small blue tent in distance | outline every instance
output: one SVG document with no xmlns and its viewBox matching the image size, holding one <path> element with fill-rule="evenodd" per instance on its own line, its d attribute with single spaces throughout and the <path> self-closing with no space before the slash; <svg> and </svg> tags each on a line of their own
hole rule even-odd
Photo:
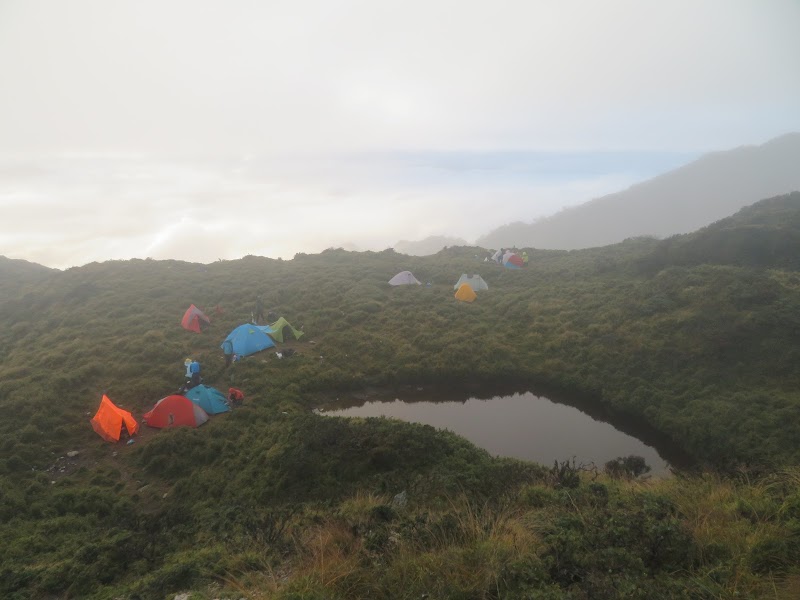
<svg viewBox="0 0 800 600">
<path fill-rule="evenodd" d="M 247 356 L 255 353 L 270 347 L 274 347 L 275 344 L 271 337 L 261 327 L 250 324 L 243 324 L 234 329 L 227 337 L 221 346 L 225 350 L 224 346 L 226 342 L 231 342 L 233 353 L 242 356 Z"/>
<path fill-rule="evenodd" d="M 200 384 L 187 391 L 185 395 L 190 400 L 202 408 L 209 415 L 230 411 L 230 407 L 226 402 L 226 398 L 219 390 Z"/>
</svg>

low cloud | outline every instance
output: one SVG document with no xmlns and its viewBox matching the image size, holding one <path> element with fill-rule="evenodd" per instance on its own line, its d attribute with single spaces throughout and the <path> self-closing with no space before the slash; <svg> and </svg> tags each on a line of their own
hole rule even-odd
<svg viewBox="0 0 800 600">
<path fill-rule="evenodd" d="M 545 173 L 524 170 L 531 163 L 516 155 L 487 156 L 482 159 L 467 155 L 421 155 L 374 157 L 334 157 L 305 160 L 243 158 L 214 161 L 79 157 L 33 160 L 30 165 L 15 163 L 20 172 L 36 171 L 37 177 L 10 177 L 0 182 L 0 200 L 5 218 L 0 223 L 0 253 L 61 268 L 110 259 L 169 258 L 200 262 L 233 259 L 249 254 L 288 258 L 299 252 L 316 252 L 341 245 L 377 250 L 389 247 L 400 239 L 412 240 L 434 235 L 450 235 L 472 240 L 498 226 L 514 220 L 531 220 L 598 195 L 620 189 L 643 175 L 619 168 L 603 175 L 592 172 L 563 173 L 555 180 Z M 557 171 L 554 158 L 539 168 Z M 14 168 L 1 162 L 7 173 Z"/>
</svg>

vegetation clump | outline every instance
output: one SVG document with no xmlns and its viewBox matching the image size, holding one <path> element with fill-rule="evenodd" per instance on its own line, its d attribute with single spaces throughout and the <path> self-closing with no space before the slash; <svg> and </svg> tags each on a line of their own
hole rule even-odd
<svg viewBox="0 0 800 600">
<path fill-rule="evenodd" d="M 607 462 L 604 466 L 604 471 L 610 476 L 616 478 L 624 477 L 627 478 L 635 478 L 647 473 L 652 469 L 646 463 L 643 457 L 631 455 L 632 456 L 620 457 Z"/>
</svg>

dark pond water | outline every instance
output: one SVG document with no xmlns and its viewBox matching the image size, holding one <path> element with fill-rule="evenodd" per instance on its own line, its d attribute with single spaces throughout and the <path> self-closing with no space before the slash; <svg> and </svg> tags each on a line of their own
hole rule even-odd
<svg viewBox="0 0 800 600">
<path fill-rule="evenodd" d="M 686 466 L 689 460 L 651 428 L 622 419 L 614 420 L 594 405 L 592 416 L 574 406 L 555 402 L 529 392 L 479 398 L 456 393 L 422 389 L 414 389 L 388 394 L 364 394 L 351 398 L 341 397 L 317 410 L 321 414 L 332 416 L 359 417 L 382 416 L 430 425 L 455 432 L 495 455 L 513 457 L 537 462 L 549 466 L 556 460 L 561 461 L 574 457 L 578 463 L 593 463 L 601 468 L 604 463 L 620 456 L 636 455 L 644 457 L 654 476 L 668 476 L 670 466 Z"/>
</svg>

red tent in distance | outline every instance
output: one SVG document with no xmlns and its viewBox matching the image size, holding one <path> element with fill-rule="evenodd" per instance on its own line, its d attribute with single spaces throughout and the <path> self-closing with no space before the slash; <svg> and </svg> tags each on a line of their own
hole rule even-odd
<svg viewBox="0 0 800 600">
<path fill-rule="evenodd" d="M 186 310 L 181 322 L 183 328 L 193 332 L 201 333 L 203 327 L 211 324 L 210 319 L 199 309 L 193 304 Z"/>
</svg>

